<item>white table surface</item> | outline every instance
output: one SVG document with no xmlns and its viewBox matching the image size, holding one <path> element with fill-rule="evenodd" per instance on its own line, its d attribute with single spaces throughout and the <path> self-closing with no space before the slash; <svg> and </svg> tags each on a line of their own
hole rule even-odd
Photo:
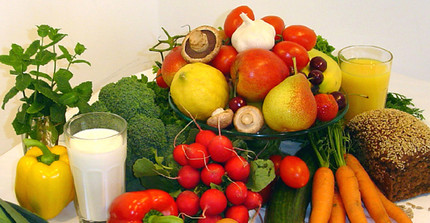
<svg viewBox="0 0 430 223">
<path fill-rule="evenodd" d="M 424 109 L 425 122 L 429 125 L 430 117 L 430 100 L 427 98 L 430 94 L 430 82 L 420 81 L 401 74 L 392 73 L 390 81 L 389 91 L 403 94 L 409 98 L 413 98 L 413 101 L 417 107 Z M 7 152 L 0 156 L 0 198 L 13 203 L 17 203 L 17 202 L 14 192 L 14 186 L 16 167 L 18 161 L 23 154 L 22 146 L 19 144 Z M 399 202 L 397 203 L 411 207 L 409 203 L 422 207 L 422 209 L 412 209 L 414 214 L 413 223 L 427 223 L 430 215 L 430 194 L 425 194 L 411 199 Z M 74 206 L 72 201 L 56 218 L 49 220 L 49 222 L 56 223 L 78 223 Z"/>
</svg>

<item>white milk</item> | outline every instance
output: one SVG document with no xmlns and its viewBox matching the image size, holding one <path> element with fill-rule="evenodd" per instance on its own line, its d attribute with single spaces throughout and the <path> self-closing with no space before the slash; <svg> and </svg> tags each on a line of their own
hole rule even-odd
<svg viewBox="0 0 430 223">
<path fill-rule="evenodd" d="M 108 207 L 115 197 L 125 192 L 125 170 L 126 148 L 126 141 L 115 130 L 98 128 L 100 129 L 89 129 L 78 132 L 70 139 L 68 151 L 71 165 L 71 170 L 73 175 L 80 213 L 82 217 L 95 221 L 106 221 L 108 218 Z"/>
</svg>

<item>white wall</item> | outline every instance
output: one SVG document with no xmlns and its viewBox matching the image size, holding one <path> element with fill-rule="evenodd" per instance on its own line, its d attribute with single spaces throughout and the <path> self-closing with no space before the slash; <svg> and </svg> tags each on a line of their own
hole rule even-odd
<svg viewBox="0 0 430 223">
<path fill-rule="evenodd" d="M 123 76 L 131 74 L 150 68 L 154 59 L 158 59 L 158 54 L 150 52 L 147 49 L 156 43 L 157 38 L 166 38 L 159 27 L 164 27 L 172 34 L 182 34 L 188 30 L 184 25 L 189 25 L 193 28 L 204 24 L 216 26 L 222 26 L 224 18 L 230 10 L 239 5 L 246 4 L 252 8 L 257 18 L 271 14 L 281 16 L 287 24 L 303 24 L 312 28 L 338 49 L 351 44 L 374 44 L 391 50 L 394 55 L 393 71 L 412 76 L 420 80 L 430 80 L 428 64 L 430 48 L 430 30 L 429 1 L 384 0 L 338 1 L 332 0 L 304 1 L 290 0 L 286 1 L 272 0 L 237 1 L 225 0 L 212 1 L 208 0 L 183 0 L 179 1 L 165 0 L 128 0 L 124 1 L 104 0 L 0 0 L 0 54 L 6 54 L 12 42 L 23 45 L 31 42 L 35 36 L 35 25 L 46 24 L 59 28 L 69 35 L 63 44 L 70 46 L 78 41 L 85 45 L 88 49 L 82 56 L 91 62 L 93 66 L 77 66 L 72 69 L 76 76 L 72 79 L 74 84 L 87 80 L 93 81 L 94 90 Z M 5 110 L 0 110 L 0 128 L 1 154 L 19 142 L 19 137 L 15 135 L 11 124 L 19 104 L 16 99 L 7 104 Z M 8 73 L 8 68 L 0 64 L 0 100 L 13 84 L 14 80 Z"/>
</svg>

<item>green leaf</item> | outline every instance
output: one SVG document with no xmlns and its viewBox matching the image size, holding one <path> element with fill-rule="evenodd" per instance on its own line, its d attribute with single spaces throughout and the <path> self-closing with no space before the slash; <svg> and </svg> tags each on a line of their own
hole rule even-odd
<svg viewBox="0 0 430 223">
<path fill-rule="evenodd" d="M 65 46 L 59 45 L 59 48 L 63 54 L 58 57 L 57 59 L 59 59 L 66 58 L 67 60 L 67 61 L 71 62 L 72 60 L 72 56 L 67 49 L 68 48 L 63 47 Z"/>
<path fill-rule="evenodd" d="M 5 104 L 19 92 L 19 91 L 15 86 L 11 88 L 6 94 L 3 100 L 2 109 L 6 108 L 5 107 Z"/>
<path fill-rule="evenodd" d="M 15 59 L 16 57 L 8 55 L 0 55 L 0 63 L 11 66 L 17 65 L 16 64 L 18 61 Z"/>
<path fill-rule="evenodd" d="M 69 82 L 69 81 L 73 76 L 73 74 L 68 70 L 61 68 L 53 75 L 54 80 L 57 84 L 57 86 L 58 90 L 64 93 L 68 93 L 68 92 L 72 91 L 72 88 Z"/>
<path fill-rule="evenodd" d="M 48 35 L 50 31 L 51 27 L 47 25 L 41 25 L 37 26 L 38 28 L 37 32 L 39 36 L 43 38 L 44 37 L 48 36 Z"/>
<path fill-rule="evenodd" d="M 79 101 L 76 105 L 78 108 L 80 113 L 85 113 L 93 111 L 91 110 L 91 106 L 86 102 Z"/>
<path fill-rule="evenodd" d="M 35 114 L 39 112 L 43 109 L 45 108 L 45 104 L 41 103 L 40 103 L 36 101 L 37 102 L 33 102 L 27 110 L 27 113 L 30 114 Z"/>
<path fill-rule="evenodd" d="M 59 95 L 53 91 L 49 85 L 45 82 L 40 80 L 35 80 L 34 79 L 33 84 L 36 90 L 42 94 L 46 97 L 50 99 L 56 103 L 60 103 L 59 100 Z"/>
<path fill-rule="evenodd" d="M 24 50 L 21 46 L 16 44 L 12 44 L 12 47 L 10 51 L 10 55 L 15 55 L 22 56 L 24 54 Z"/>
<path fill-rule="evenodd" d="M 246 184 L 248 188 L 249 189 L 255 192 L 258 192 L 265 188 L 265 187 L 273 181 L 275 177 L 275 173 L 273 161 L 269 160 L 258 159 L 250 162 L 250 173 L 247 184 Z"/>
<path fill-rule="evenodd" d="M 36 53 L 40 46 L 40 40 L 35 40 L 35 42 L 34 40 L 26 50 L 24 54 L 29 57 L 33 56 L 35 53 L 36 55 Z"/>
<path fill-rule="evenodd" d="M 7 223 L 13 223 L 9 218 L 3 209 L 3 208 L 0 207 L 0 222 Z"/>
<path fill-rule="evenodd" d="M 51 61 L 55 59 L 56 55 L 56 54 L 51 52 L 47 50 L 41 50 L 43 51 L 39 51 L 36 55 L 36 57 L 34 61 L 34 65 L 42 65 L 42 66 L 47 64 Z"/>
<path fill-rule="evenodd" d="M 63 105 L 56 104 L 52 104 L 54 105 L 50 106 L 50 117 L 52 122 L 55 123 L 64 123 L 65 121 L 65 115 L 67 107 Z"/>
<path fill-rule="evenodd" d="M 12 125 L 17 135 L 19 135 L 30 132 L 31 130 L 28 120 L 29 120 L 29 116 L 26 112 L 27 109 L 24 109 L 18 112 L 17 113 L 12 123 Z"/>
<path fill-rule="evenodd" d="M 159 174 L 153 170 L 157 169 L 156 168 L 153 162 L 148 159 L 144 157 L 137 160 L 136 161 L 133 166 L 133 171 L 135 176 L 138 178 L 146 176 L 158 176 Z"/>
<path fill-rule="evenodd" d="M 65 105 L 71 107 L 75 107 L 75 105 L 79 100 L 79 98 L 76 92 L 72 91 L 67 93 L 66 93 L 60 96 L 59 99 L 59 103 L 63 105 Z"/>
<path fill-rule="evenodd" d="M 3 209 L 10 215 L 15 222 L 24 223 L 28 223 L 27 219 L 24 217 L 16 210 L 9 204 L 3 200 L 1 198 L 0 200 L 0 204 Z"/>
<path fill-rule="evenodd" d="M 79 97 L 79 100 L 83 102 L 88 102 L 90 99 L 92 95 L 92 82 L 88 81 L 87 81 L 80 84 L 73 89 L 73 91 L 77 93 Z"/>
<path fill-rule="evenodd" d="M 57 34 L 50 36 L 50 39 L 53 41 L 48 44 L 42 47 L 42 49 L 45 49 L 54 45 L 61 41 L 63 38 L 67 36 L 67 34 Z"/>
<path fill-rule="evenodd" d="M 76 60 L 72 61 L 73 64 L 80 63 L 84 63 L 90 66 L 91 66 L 91 63 L 85 60 Z"/>
<path fill-rule="evenodd" d="M 83 45 L 78 42 L 75 47 L 74 50 L 74 51 L 77 55 L 81 55 L 86 49 L 84 45 Z"/>
<path fill-rule="evenodd" d="M 26 73 L 23 73 L 18 75 L 17 74 L 15 86 L 19 91 L 23 91 L 31 84 L 33 80 L 31 76 L 30 75 Z"/>
<path fill-rule="evenodd" d="M 30 71 L 30 74 L 35 76 L 37 77 L 41 77 L 45 78 L 49 81 L 53 81 L 52 80 L 51 76 L 45 73 L 37 71 Z"/>
</svg>

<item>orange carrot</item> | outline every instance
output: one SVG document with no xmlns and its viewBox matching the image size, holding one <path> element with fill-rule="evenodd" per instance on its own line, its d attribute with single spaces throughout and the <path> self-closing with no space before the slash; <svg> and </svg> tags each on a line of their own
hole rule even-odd
<svg viewBox="0 0 430 223">
<path fill-rule="evenodd" d="M 333 200 L 333 205 L 330 218 L 329 221 L 329 223 L 345 223 L 346 221 L 346 214 L 344 206 L 342 200 L 338 191 L 336 190 L 335 189 Z"/>
<path fill-rule="evenodd" d="M 336 171 L 335 175 L 340 194 L 348 217 L 351 223 L 367 223 L 367 221 L 361 201 L 361 197 L 359 189 L 358 181 L 353 171 L 349 166 L 345 165 L 341 165 Z"/>
<path fill-rule="evenodd" d="M 385 197 L 385 195 L 378 189 L 377 189 L 378 195 L 389 216 L 390 217 L 398 223 L 412 223 L 412 221 L 411 220 L 403 210 L 395 204 Z M 378 188 L 376 186 L 375 184 L 375 188 Z"/>
<path fill-rule="evenodd" d="M 365 206 L 370 215 L 375 222 L 376 223 L 392 223 L 380 199 L 379 198 L 378 193 L 375 187 L 373 182 L 370 177 L 366 171 L 357 159 L 351 154 L 346 154 L 345 157 L 346 163 L 354 172 L 357 178 L 362 199 Z"/>
<path fill-rule="evenodd" d="M 331 169 L 327 167 L 319 167 L 313 176 L 312 197 L 312 209 L 310 217 L 310 223 L 318 223 L 322 222 L 325 223 L 329 220 L 332 207 L 333 203 L 334 189 L 334 175 Z"/>
</svg>

